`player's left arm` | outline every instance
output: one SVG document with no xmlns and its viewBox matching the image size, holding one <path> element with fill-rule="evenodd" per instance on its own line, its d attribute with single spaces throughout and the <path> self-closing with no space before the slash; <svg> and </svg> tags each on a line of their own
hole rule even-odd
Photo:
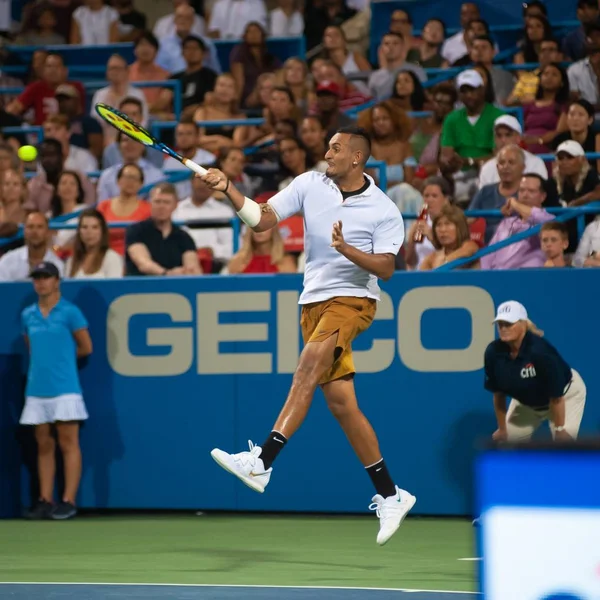
<svg viewBox="0 0 600 600">
<path fill-rule="evenodd" d="M 395 255 L 392 251 L 379 253 L 366 253 L 346 243 L 343 237 L 342 228 L 342 221 L 337 221 L 333 226 L 331 246 L 356 265 L 383 280 L 389 280 L 395 271 Z M 401 240 L 397 247 L 401 246 Z"/>
</svg>

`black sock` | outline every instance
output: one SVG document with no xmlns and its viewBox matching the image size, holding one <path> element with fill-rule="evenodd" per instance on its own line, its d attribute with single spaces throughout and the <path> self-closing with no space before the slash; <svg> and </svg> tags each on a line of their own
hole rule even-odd
<svg viewBox="0 0 600 600">
<path fill-rule="evenodd" d="M 370 477 L 376 490 L 376 492 L 384 498 L 397 494 L 395 485 L 382 458 L 382 459 L 373 465 L 365 468 Z"/>
<path fill-rule="evenodd" d="M 272 431 L 263 445 L 261 446 L 262 450 L 260 457 L 263 461 L 265 469 L 269 469 L 276 458 L 287 442 L 287 438 L 277 431 Z"/>
</svg>

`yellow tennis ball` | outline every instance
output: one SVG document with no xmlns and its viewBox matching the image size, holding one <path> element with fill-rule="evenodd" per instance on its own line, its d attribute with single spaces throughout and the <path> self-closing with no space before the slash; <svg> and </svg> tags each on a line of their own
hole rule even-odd
<svg viewBox="0 0 600 600">
<path fill-rule="evenodd" d="M 18 156 L 22 161 L 29 162 L 34 161 L 37 157 L 37 150 L 34 146 L 26 145 L 19 148 L 18 152 Z"/>
</svg>

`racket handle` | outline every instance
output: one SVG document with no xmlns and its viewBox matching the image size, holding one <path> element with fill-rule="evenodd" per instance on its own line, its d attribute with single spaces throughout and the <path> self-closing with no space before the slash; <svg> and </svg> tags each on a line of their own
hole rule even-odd
<svg viewBox="0 0 600 600">
<path fill-rule="evenodd" d="M 182 162 L 188 168 L 196 173 L 200 175 L 205 175 L 207 172 L 207 170 L 196 163 L 190 159 L 184 158 Z"/>
</svg>

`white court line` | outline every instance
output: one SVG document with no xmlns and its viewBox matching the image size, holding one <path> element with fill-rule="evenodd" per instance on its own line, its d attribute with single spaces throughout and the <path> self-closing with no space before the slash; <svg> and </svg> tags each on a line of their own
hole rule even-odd
<svg viewBox="0 0 600 600">
<path fill-rule="evenodd" d="M 480 557 L 476 557 L 472 558 L 460 558 L 456 560 L 463 561 L 479 561 L 484 560 Z"/>
<path fill-rule="evenodd" d="M 63 585 L 84 586 L 135 586 L 158 587 L 212 587 L 235 588 L 263 588 L 286 589 L 343 590 L 386 591 L 409 593 L 428 593 L 451 594 L 480 594 L 480 592 L 457 591 L 443 590 L 415 589 L 368 587 L 321 586 L 289 586 L 267 585 L 219 584 L 192 584 L 170 583 L 141 583 L 81 582 L 4 582 L 0 581 L 0 586 L 5 585 L 30 585 L 51 586 Z"/>
</svg>

